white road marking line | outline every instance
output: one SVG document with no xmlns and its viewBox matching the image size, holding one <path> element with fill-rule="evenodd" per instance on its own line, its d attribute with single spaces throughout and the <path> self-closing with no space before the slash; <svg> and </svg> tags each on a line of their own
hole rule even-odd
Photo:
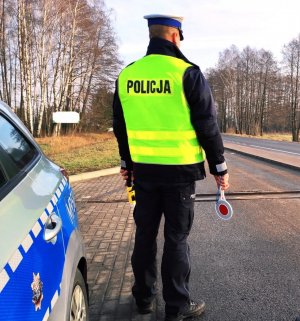
<svg viewBox="0 0 300 321">
<path fill-rule="evenodd" d="M 251 147 L 262 149 L 270 150 L 279 152 L 289 154 L 300 156 L 300 153 L 291 152 L 278 149 L 270 148 L 256 145 L 250 144 L 252 145 L 246 145 L 248 144 L 244 143 L 228 140 L 224 140 L 225 144 L 226 142 L 231 143 L 238 145 L 246 146 Z"/>
<path fill-rule="evenodd" d="M 253 147 L 257 148 L 270 150 L 279 152 L 289 154 L 296 155 L 300 156 L 300 153 L 296 153 L 282 150 L 276 149 L 265 147 L 263 147 L 255 145 L 249 145 L 249 147 Z"/>
</svg>

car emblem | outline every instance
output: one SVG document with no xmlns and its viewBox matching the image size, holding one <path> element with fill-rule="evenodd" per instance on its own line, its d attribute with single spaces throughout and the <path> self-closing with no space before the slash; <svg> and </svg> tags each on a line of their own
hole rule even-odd
<svg viewBox="0 0 300 321">
<path fill-rule="evenodd" d="M 40 274 L 39 273 L 35 274 L 33 272 L 33 282 L 31 283 L 31 287 L 33 292 L 32 301 L 35 307 L 35 311 L 40 310 L 41 310 L 41 303 L 43 299 L 43 291 L 42 293 L 43 287 L 43 283 L 40 278 Z"/>
</svg>

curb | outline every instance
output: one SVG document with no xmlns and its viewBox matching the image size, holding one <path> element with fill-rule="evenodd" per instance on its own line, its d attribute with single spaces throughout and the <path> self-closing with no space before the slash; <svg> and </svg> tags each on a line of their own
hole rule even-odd
<svg viewBox="0 0 300 321">
<path fill-rule="evenodd" d="M 115 167 L 107 169 L 100 170 L 92 172 L 83 173 L 75 175 L 72 175 L 69 177 L 70 183 L 76 182 L 89 179 L 105 176 L 116 174 L 118 174 L 120 171 L 120 167 L 118 166 L 119 167 Z"/>
<path fill-rule="evenodd" d="M 287 168 L 295 170 L 300 171 L 300 167 L 294 165 L 281 162 L 280 161 L 253 154 L 242 151 L 224 146 L 224 148 L 225 150 L 246 156 L 257 159 L 273 164 L 281 166 Z"/>
</svg>

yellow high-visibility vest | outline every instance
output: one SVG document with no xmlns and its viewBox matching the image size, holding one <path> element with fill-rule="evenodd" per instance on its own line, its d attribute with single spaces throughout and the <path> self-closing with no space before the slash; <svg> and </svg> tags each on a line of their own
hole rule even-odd
<svg viewBox="0 0 300 321">
<path fill-rule="evenodd" d="M 162 55 L 148 55 L 125 68 L 119 75 L 118 83 L 119 97 L 122 105 L 126 126 L 130 151 L 132 160 L 137 163 L 171 165 L 178 165 L 193 164 L 201 162 L 205 160 L 205 154 L 197 139 L 195 131 L 191 123 L 190 116 L 190 109 L 186 100 L 183 87 L 183 76 L 186 69 L 191 65 L 178 58 Z"/>
</svg>

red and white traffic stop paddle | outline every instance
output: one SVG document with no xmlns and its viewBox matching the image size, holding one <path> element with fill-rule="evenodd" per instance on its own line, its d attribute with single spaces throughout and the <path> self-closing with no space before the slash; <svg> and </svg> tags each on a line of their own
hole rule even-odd
<svg viewBox="0 0 300 321">
<path fill-rule="evenodd" d="M 226 200 L 224 190 L 221 189 L 221 187 L 218 188 L 216 203 L 215 205 L 215 209 L 217 216 L 223 220 L 230 220 L 233 215 L 233 211 L 232 207 L 228 201 Z"/>
</svg>

